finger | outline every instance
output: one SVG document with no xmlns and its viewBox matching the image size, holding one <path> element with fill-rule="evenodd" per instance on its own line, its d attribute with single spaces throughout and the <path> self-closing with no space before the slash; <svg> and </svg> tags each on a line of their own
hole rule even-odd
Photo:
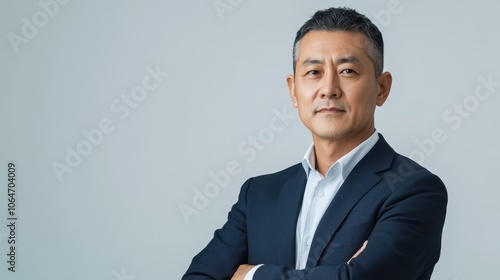
<svg viewBox="0 0 500 280">
<path fill-rule="evenodd" d="M 368 241 L 365 241 L 362 246 L 352 257 L 347 263 L 349 264 L 352 259 L 357 257 L 366 247 L 368 243 Z"/>
<path fill-rule="evenodd" d="M 358 256 L 366 247 L 367 243 L 367 241 L 365 241 L 360 249 L 354 254 L 352 258 L 354 258 Z"/>
</svg>

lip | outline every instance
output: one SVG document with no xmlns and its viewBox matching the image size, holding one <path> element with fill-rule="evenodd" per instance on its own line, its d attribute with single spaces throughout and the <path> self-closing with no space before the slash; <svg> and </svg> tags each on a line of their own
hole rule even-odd
<svg viewBox="0 0 500 280">
<path fill-rule="evenodd" d="M 331 114 L 343 113 L 346 111 L 337 107 L 322 107 L 316 111 L 316 113 Z"/>
</svg>

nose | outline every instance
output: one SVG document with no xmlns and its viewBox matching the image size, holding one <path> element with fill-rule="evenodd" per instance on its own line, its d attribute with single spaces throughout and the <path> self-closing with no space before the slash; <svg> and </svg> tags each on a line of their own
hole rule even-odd
<svg viewBox="0 0 500 280">
<path fill-rule="evenodd" d="M 329 99 L 334 98 L 340 98 L 341 94 L 341 90 L 340 90 L 338 81 L 339 80 L 334 77 L 329 75 L 325 75 L 322 80 L 321 87 L 319 93 L 321 98 L 325 98 Z"/>
</svg>

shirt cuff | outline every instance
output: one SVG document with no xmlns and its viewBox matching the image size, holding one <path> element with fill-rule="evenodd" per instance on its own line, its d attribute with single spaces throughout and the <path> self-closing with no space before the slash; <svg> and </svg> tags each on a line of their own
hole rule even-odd
<svg viewBox="0 0 500 280">
<path fill-rule="evenodd" d="M 264 264 L 259 264 L 261 265 L 257 265 L 250 270 L 246 275 L 244 279 L 245 280 L 253 280 L 253 276 L 258 268 Z"/>
</svg>

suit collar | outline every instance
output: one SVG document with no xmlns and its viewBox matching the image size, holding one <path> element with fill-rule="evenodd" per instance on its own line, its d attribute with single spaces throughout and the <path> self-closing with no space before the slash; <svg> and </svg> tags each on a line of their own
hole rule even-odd
<svg viewBox="0 0 500 280">
<path fill-rule="evenodd" d="M 374 186 L 383 178 L 376 174 L 391 167 L 395 152 L 379 133 L 379 140 L 363 159 L 357 164 L 342 185 L 324 214 L 317 228 L 311 245 L 307 263 L 307 267 L 312 267 L 316 266 L 327 245 L 330 241 L 350 211 L 359 200 Z"/>
</svg>

